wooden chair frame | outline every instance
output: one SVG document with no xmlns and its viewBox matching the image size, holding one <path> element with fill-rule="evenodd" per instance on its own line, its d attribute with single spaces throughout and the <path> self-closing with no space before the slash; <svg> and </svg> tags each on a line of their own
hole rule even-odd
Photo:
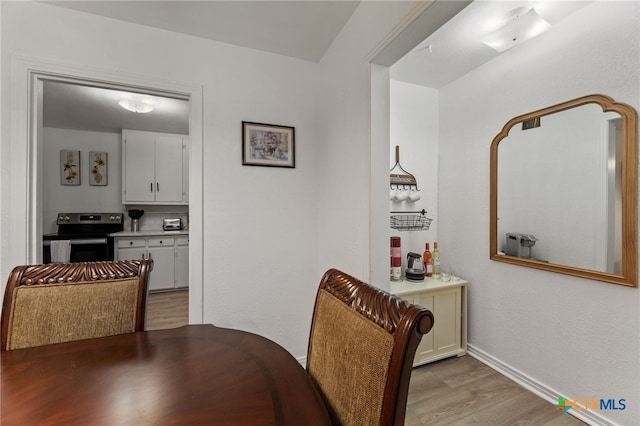
<svg viewBox="0 0 640 426">
<path fill-rule="evenodd" d="M 412 304 L 396 296 L 369 285 L 337 269 L 330 269 L 324 274 L 318 289 L 318 295 L 325 290 L 355 311 L 382 328 L 393 337 L 394 343 L 384 392 L 380 425 L 404 425 L 410 378 L 415 354 L 423 335 L 432 329 L 434 322 L 434 315 L 426 308 Z M 307 371 L 309 366 L 318 300 L 316 296 L 308 348 Z"/>
<path fill-rule="evenodd" d="M 10 316 L 13 302 L 14 288 L 22 286 L 49 284 L 72 283 L 133 278 L 138 277 L 140 284 L 138 288 L 135 331 L 144 331 L 145 323 L 145 312 L 149 274 L 153 267 L 153 260 L 129 260 L 123 261 L 86 262 L 78 263 L 50 264 L 24 265 L 15 267 L 10 274 L 5 291 L 0 322 L 2 334 L 0 351 L 6 351 Z"/>
</svg>

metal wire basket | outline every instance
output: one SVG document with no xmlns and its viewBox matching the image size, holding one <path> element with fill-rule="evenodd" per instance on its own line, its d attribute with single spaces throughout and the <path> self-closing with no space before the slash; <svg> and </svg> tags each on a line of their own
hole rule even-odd
<svg viewBox="0 0 640 426">
<path fill-rule="evenodd" d="M 428 230 L 432 221 L 431 218 L 426 217 L 426 211 L 424 210 L 417 212 L 391 212 L 390 221 L 390 228 L 401 231 L 415 231 Z"/>
</svg>

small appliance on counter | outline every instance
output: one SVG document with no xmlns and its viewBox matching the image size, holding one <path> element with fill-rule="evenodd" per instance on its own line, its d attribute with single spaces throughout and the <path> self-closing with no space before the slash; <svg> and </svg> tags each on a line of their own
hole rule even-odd
<svg viewBox="0 0 640 426">
<path fill-rule="evenodd" d="M 164 218 L 163 221 L 163 230 L 166 231 L 178 231 L 182 229 L 182 223 L 180 218 Z"/>
<path fill-rule="evenodd" d="M 421 255 L 413 252 L 409 252 L 407 256 L 407 268 L 405 271 L 406 280 L 411 281 L 424 281 L 425 274 L 424 269 L 414 268 L 414 262 L 417 261 L 419 266 L 421 264 L 420 259 L 421 259 Z"/>
<path fill-rule="evenodd" d="M 528 234 L 510 233 L 506 233 L 506 249 L 505 251 L 507 255 L 512 256 L 528 259 L 531 259 L 531 248 L 536 244 L 537 238 L 532 235 Z"/>
<path fill-rule="evenodd" d="M 128 212 L 129 217 L 132 219 L 131 224 L 131 232 L 138 232 L 139 230 L 139 219 L 143 216 L 144 212 L 144 210 L 138 209 L 130 209 Z"/>
</svg>

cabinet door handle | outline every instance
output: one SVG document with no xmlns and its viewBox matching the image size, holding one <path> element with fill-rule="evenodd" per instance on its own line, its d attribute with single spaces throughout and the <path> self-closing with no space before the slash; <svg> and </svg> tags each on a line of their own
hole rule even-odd
<svg viewBox="0 0 640 426">
<path fill-rule="evenodd" d="M 156 182 L 156 191 L 159 192 L 159 182 Z"/>
<path fill-rule="evenodd" d="M 142 257 L 143 261 L 145 259 L 145 255 L 143 252 Z"/>
<path fill-rule="evenodd" d="M 153 192 L 153 183 L 150 183 L 150 191 Z"/>
</svg>

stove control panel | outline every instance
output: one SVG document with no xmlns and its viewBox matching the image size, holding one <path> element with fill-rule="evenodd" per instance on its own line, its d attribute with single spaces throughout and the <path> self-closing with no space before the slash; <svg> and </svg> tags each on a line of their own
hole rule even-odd
<svg viewBox="0 0 640 426">
<path fill-rule="evenodd" d="M 57 217 L 57 225 L 74 224 L 121 224 L 123 219 L 122 215 L 119 213 L 59 213 Z"/>
</svg>

